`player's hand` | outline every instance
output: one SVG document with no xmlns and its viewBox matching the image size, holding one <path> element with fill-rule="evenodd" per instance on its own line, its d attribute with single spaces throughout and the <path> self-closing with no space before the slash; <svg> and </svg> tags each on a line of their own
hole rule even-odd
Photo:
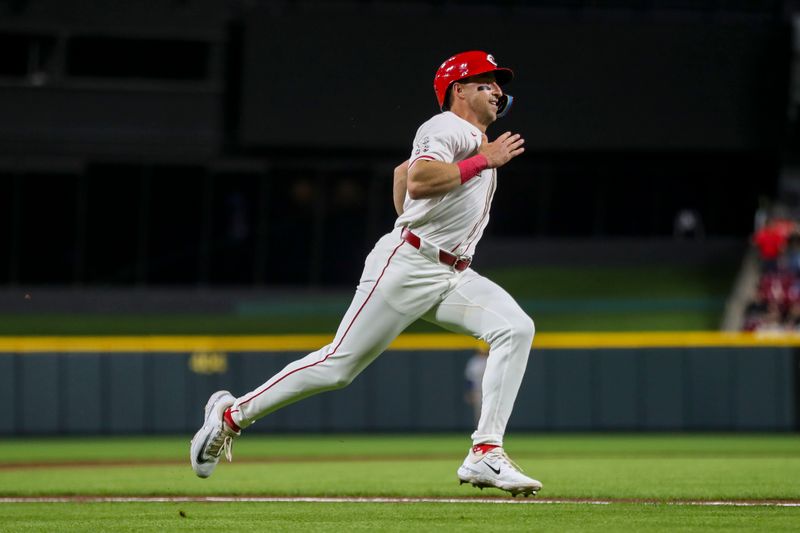
<svg viewBox="0 0 800 533">
<path fill-rule="evenodd" d="M 524 139 L 518 134 L 513 134 L 510 132 L 505 132 L 492 142 L 488 142 L 488 137 L 484 134 L 482 143 L 477 152 L 486 157 L 489 164 L 487 168 L 496 168 L 504 165 L 517 156 L 524 152 Z"/>
</svg>

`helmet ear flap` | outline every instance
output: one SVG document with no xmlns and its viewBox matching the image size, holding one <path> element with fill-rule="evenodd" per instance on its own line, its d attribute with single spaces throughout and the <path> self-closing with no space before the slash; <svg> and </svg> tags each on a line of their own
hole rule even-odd
<svg viewBox="0 0 800 533">
<path fill-rule="evenodd" d="M 497 117 L 500 118 L 505 116 L 509 111 L 512 106 L 513 102 L 513 97 L 509 94 L 503 94 L 498 101 L 498 106 Z"/>
</svg>

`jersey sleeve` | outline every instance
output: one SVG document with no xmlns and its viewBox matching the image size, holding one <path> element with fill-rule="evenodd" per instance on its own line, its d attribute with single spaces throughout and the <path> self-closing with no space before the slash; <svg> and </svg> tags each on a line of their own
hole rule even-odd
<svg viewBox="0 0 800 533">
<path fill-rule="evenodd" d="M 454 162 L 459 142 L 459 132 L 439 116 L 428 121 L 419 128 L 415 137 L 410 158 L 409 168 L 416 162 L 423 159 L 439 161 L 450 163 Z"/>
</svg>

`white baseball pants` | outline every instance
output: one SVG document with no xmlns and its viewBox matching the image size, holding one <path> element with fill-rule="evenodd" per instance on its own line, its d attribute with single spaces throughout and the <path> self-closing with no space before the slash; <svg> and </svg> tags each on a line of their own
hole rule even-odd
<svg viewBox="0 0 800 533">
<path fill-rule="evenodd" d="M 490 351 L 482 384 L 483 392 L 481 417 L 472 438 L 475 444 L 484 443 L 502 445 L 506 426 L 524 374 L 534 334 L 534 323 L 504 289 L 468 268 L 462 272 L 428 258 L 400 237 L 398 228 L 380 239 L 366 259 L 364 270 L 352 302 L 330 344 L 291 363 L 259 387 L 237 399 L 230 411 L 235 422 L 244 429 L 256 420 L 289 404 L 318 393 L 346 386 L 379 355 L 383 352 L 396 337 L 418 318 L 433 322 L 450 331 L 472 335 L 489 343 Z"/>
</svg>

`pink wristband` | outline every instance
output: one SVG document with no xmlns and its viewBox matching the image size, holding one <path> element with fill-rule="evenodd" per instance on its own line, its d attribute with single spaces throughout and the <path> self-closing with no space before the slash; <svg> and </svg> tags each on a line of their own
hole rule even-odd
<svg viewBox="0 0 800 533">
<path fill-rule="evenodd" d="M 461 176 L 461 183 L 463 184 L 477 175 L 488 167 L 488 161 L 486 157 L 480 154 L 476 155 L 461 161 L 457 163 Z"/>
</svg>

